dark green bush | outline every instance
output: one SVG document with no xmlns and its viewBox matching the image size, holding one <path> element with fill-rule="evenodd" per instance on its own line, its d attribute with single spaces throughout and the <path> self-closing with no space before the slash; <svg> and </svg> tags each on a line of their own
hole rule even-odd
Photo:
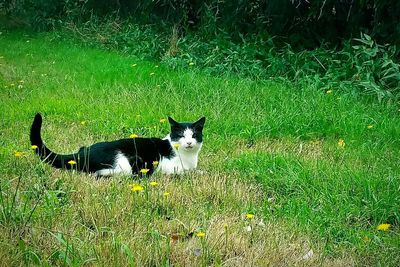
<svg viewBox="0 0 400 267">
<path fill-rule="evenodd" d="M 14 0 L 7 2 L 1 6 L 2 13 L 9 19 L 12 20 L 19 17 L 24 24 L 28 25 L 35 30 L 40 30 L 38 31 L 53 29 L 57 26 L 57 22 L 63 18 L 63 12 L 66 2 L 65 0 L 54 0 L 50 1 L 42 0 Z"/>
<path fill-rule="evenodd" d="M 2 4 L 0 8 L 9 16 L 21 16 L 35 28 L 40 29 L 48 29 L 54 27 L 59 20 L 86 21 L 93 15 L 102 16 L 116 15 L 124 19 L 129 19 L 135 23 L 165 25 L 180 25 L 181 29 L 197 31 L 203 35 L 214 36 L 221 30 L 228 33 L 234 41 L 239 41 L 242 35 L 260 35 L 269 37 L 274 36 L 282 43 L 289 43 L 294 49 L 315 48 L 324 43 L 329 43 L 335 45 L 359 35 L 360 32 L 365 32 L 380 43 L 400 44 L 400 1 L 384 0 L 379 1 L 367 0 L 358 1 L 350 0 L 337 1 L 333 0 L 318 0 L 314 1 L 302 0 L 283 1 L 279 0 L 234 0 L 230 1 L 210 0 L 203 1 L 193 0 L 168 0 L 146 1 L 112 0 L 12 0 Z"/>
</svg>

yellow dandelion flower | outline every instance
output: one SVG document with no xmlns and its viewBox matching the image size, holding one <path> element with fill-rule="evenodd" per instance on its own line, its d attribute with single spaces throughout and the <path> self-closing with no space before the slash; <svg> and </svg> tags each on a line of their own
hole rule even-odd
<svg viewBox="0 0 400 267">
<path fill-rule="evenodd" d="M 178 150 L 180 146 L 180 144 L 178 143 L 174 144 L 173 143 L 173 147 Z"/>
<path fill-rule="evenodd" d="M 132 134 L 128 137 L 133 138 L 137 138 L 140 137 L 136 134 Z"/>
<path fill-rule="evenodd" d="M 38 146 L 36 145 L 32 145 L 31 148 L 32 149 L 34 150 L 38 148 Z"/>
<path fill-rule="evenodd" d="M 161 118 L 160 121 L 160 123 L 165 123 L 166 121 L 166 119 L 165 118 Z"/>
<path fill-rule="evenodd" d="M 168 198 L 170 194 L 169 192 L 164 192 L 163 195 L 165 198 Z"/>
<path fill-rule="evenodd" d="M 361 239 L 365 242 L 369 242 L 372 240 L 367 236 L 365 236 Z"/>
<path fill-rule="evenodd" d="M 385 231 L 389 230 L 389 229 L 391 226 L 391 224 L 389 224 L 385 223 L 387 224 L 382 224 L 378 225 L 376 229 L 380 231 Z"/>
<path fill-rule="evenodd" d="M 367 128 L 369 129 L 371 129 L 375 126 L 373 125 L 368 125 Z"/>
<path fill-rule="evenodd" d="M 250 220 L 254 218 L 254 214 L 249 213 L 245 215 L 245 218 Z"/>
<path fill-rule="evenodd" d="M 131 192 L 140 192 L 144 190 L 144 187 L 140 185 L 133 185 L 131 190 L 133 191 Z"/>
<path fill-rule="evenodd" d="M 148 74 L 151 76 L 155 74 L 153 71 L 152 73 Z"/>
<path fill-rule="evenodd" d="M 346 145 L 344 140 L 343 139 L 339 139 L 337 145 L 339 146 L 337 147 L 344 148 L 345 146 Z"/>
<path fill-rule="evenodd" d="M 153 181 L 152 180 L 149 184 L 153 187 L 155 187 L 159 184 L 157 182 Z"/>
<path fill-rule="evenodd" d="M 71 166 L 76 164 L 77 162 L 73 160 L 68 161 L 68 164 L 72 165 Z"/>
<path fill-rule="evenodd" d="M 203 232 L 200 232 L 196 233 L 196 236 L 200 238 L 201 238 L 205 237 L 205 233 Z"/>
<path fill-rule="evenodd" d="M 150 171 L 148 170 L 150 169 L 144 168 L 140 170 L 140 173 L 145 174 L 146 174 Z"/>
<path fill-rule="evenodd" d="M 189 66 L 192 66 L 196 64 L 193 62 L 189 62 Z"/>
<path fill-rule="evenodd" d="M 152 163 L 154 167 L 157 166 L 158 166 L 159 162 L 157 161 L 153 161 L 153 163 Z"/>
<path fill-rule="evenodd" d="M 327 89 L 326 94 L 330 94 L 334 91 L 332 90 L 328 90 Z"/>
<path fill-rule="evenodd" d="M 15 151 L 14 154 L 15 157 L 22 157 L 23 156 L 23 152 L 17 151 Z"/>
</svg>

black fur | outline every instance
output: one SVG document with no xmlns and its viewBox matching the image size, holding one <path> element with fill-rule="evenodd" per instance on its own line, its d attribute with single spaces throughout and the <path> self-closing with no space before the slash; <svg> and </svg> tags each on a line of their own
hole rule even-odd
<svg viewBox="0 0 400 267">
<path fill-rule="evenodd" d="M 134 138 L 124 139 L 108 142 L 102 142 L 94 144 L 88 147 L 81 147 L 77 153 L 64 155 L 58 154 L 53 152 L 44 145 L 41 136 L 42 117 L 38 112 L 33 121 L 30 133 L 30 140 L 32 145 L 36 145 L 35 153 L 39 155 L 42 160 L 57 168 L 70 169 L 76 169 L 80 171 L 92 173 L 96 171 L 113 167 L 116 155 L 120 153 L 127 157 L 132 167 L 132 174 L 138 174 L 141 169 L 145 168 L 149 169 L 148 175 L 152 174 L 154 170 L 153 161 L 159 161 L 161 157 L 169 158 L 175 155 L 168 140 L 164 140 L 157 138 Z M 76 165 L 67 164 L 70 160 L 74 160 Z"/>
</svg>

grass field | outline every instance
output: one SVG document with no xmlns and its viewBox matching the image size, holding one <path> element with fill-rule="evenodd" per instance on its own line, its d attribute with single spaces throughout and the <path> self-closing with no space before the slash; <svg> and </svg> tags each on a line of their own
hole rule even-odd
<svg viewBox="0 0 400 267">
<path fill-rule="evenodd" d="M 246 80 L 233 77 L 213 77 L 205 74 L 194 65 L 188 65 L 186 70 L 172 71 L 157 62 L 140 61 L 136 57 L 82 46 L 77 42 L 61 40 L 56 33 L 33 35 L 3 32 L 0 36 L 0 137 L 0 168 L 2 172 L 0 183 L 0 261 L 3 265 L 16 266 L 36 265 L 167 266 L 396 266 L 400 260 L 400 193 L 400 111 L 397 104 L 383 103 L 352 93 L 322 90 L 312 84 Z M 53 169 L 39 161 L 30 150 L 28 131 L 35 112 L 41 112 L 44 118 L 43 139 L 50 148 L 57 152 L 74 152 L 80 147 L 94 142 L 128 137 L 132 132 L 142 136 L 164 137 L 168 132 L 168 124 L 159 120 L 169 115 L 179 121 L 193 121 L 206 115 L 204 143 L 199 162 L 200 172 L 177 177 L 158 175 L 138 181 L 125 176 L 97 180 L 92 176 Z M 129 186 L 133 183 L 144 185 L 144 192 L 132 192 Z M 381 224 L 391 224 L 387 232 L 376 229 Z M 148 181 L 157 181 L 158 185 L 152 188 Z M 246 218 L 246 214 L 254 214 L 254 219 Z"/>
</svg>

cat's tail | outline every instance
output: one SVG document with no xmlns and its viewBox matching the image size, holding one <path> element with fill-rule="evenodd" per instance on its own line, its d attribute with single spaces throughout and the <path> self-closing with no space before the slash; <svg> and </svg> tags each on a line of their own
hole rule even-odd
<svg viewBox="0 0 400 267">
<path fill-rule="evenodd" d="M 75 158 L 76 154 L 65 155 L 61 155 L 53 152 L 45 146 L 41 137 L 42 117 L 40 113 L 37 113 L 34 118 L 31 128 L 30 133 L 30 139 L 32 148 L 37 155 L 44 161 L 50 164 L 56 168 L 64 168 L 69 169 L 74 168 L 74 164 L 76 164 Z"/>
</svg>

